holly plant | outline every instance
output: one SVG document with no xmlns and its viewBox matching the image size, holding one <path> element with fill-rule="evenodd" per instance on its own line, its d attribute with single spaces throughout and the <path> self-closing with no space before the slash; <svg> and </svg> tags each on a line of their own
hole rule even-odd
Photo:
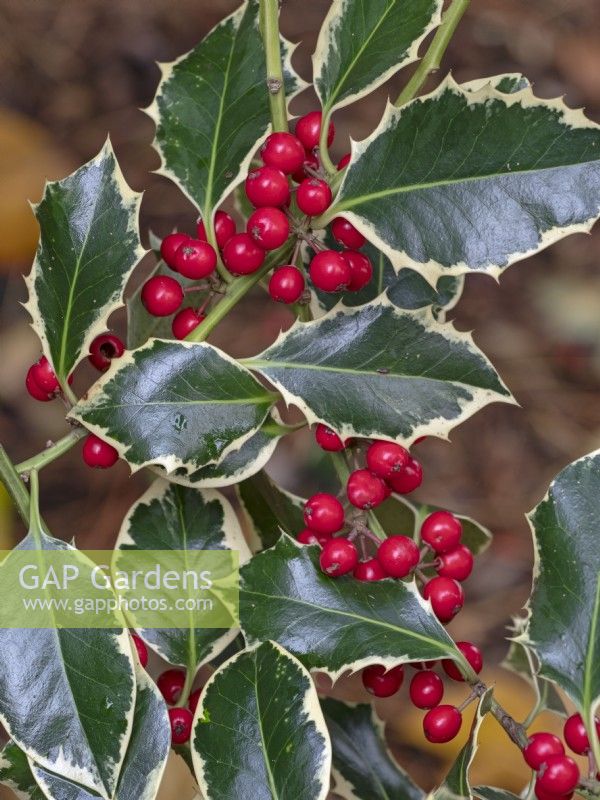
<svg viewBox="0 0 600 800">
<path fill-rule="evenodd" d="M 476 708 L 467 743 L 432 798 L 514 799 L 506 789 L 470 785 L 469 771 L 485 716 L 495 717 L 531 769 L 527 798 L 600 797 L 600 577 L 600 450 L 564 468 L 529 517 L 536 554 L 532 593 L 524 617 L 516 622 L 508 663 L 533 683 L 538 701 L 524 722 L 511 718 L 479 675 L 484 659 L 475 642 L 455 641 L 446 627 L 465 604 L 463 585 L 491 534 L 464 516 L 407 499 L 423 480 L 415 450 L 423 437 L 447 438 L 454 427 L 492 402 L 514 403 L 511 392 L 470 337 L 445 320 L 470 272 L 493 276 L 573 232 L 589 231 L 600 213 L 600 127 L 559 100 L 539 99 L 524 75 L 507 73 L 460 85 L 448 74 L 430 94 L 419 94 L 468 6 L 467 0 L 371 0 L 332 0 L 312 58 L 317 108 L 292 121 L 287 103 L 308 87 L 291 66 L 294 47 L 279 34 L 277 0 L 246 0 L 190 52 L 165 65 L 150 114 L 162 174 L 174 182 L 198 210 L 195 236 L 180 232 L 149 240 L 157 260 L 153 272 L 130 297 L 123 291 L 142 256 L 138 222 L 141 197 L 127 186 L 110 143 L 71 176 L 47 184 L 35 212 L 42 235 L 28 282 L 28 310 L 42 353 L 26 374 L 27 392 L 39 402 L 64 401 L 70 433 L 17 466 L 0 450 L 1 476 L 30 530 L 20 548 L 46 553 L 75 547 L 52 537 L 39 512 L 39 471 L 80 441 L 85 464 L 108 469 L 120 459 L 147 476 L 149 487 L 124 519 L 114 550 L 236 550 L 240 557 L 239 628 L 144 628 L 127 618 L 120 629 L 0 629 L 0 719 L 10 738 L 0 757 L 0 779 L 22 798 L 61 800 L 153 800 L 172 746 L 185 757 L 204 800 L 320 800 L 333 794 L 353 800 L 418 800 L 426 795 L 386 750 L 382 725 L 368 703 L 351 705 L 316 692 L 315 671 L 336 679 L 359 671 L 366 690 L 379 699 L 393 695 L 406 683 L 410 701 L 423 712 L 423 736 L 432 743 L 449 742 L 465 727 L 463 712 L 471 702 Z M 264 351 L 238 361 L 208 341 L 215 328 L 254 287 L 288 307 L 293 323 Z M 341 489 L 300 498 L 278 485 L 265 470 L 281 438 L 309 425 Z M 330 154 L 336 112 L 379 87 L 401 68 L 418 60 L 417 69 L 371 133 L 335 165 Z M 561 697 L 574 711 L 564 725 L 564 741 L 549 732 L 527 732 L 540 710 L 564 713 Z M 86 357 L 102 375 L 78 397 L 71 384 L 72 374 Z M 127 304 L 127 343 L 110 331 L 110 316 Z M 155 682 L 145 670 L 150 649 L 170 666 Z M 465 686 L 460 708 L 443 700 L 448 680 Z"/>
</svg>

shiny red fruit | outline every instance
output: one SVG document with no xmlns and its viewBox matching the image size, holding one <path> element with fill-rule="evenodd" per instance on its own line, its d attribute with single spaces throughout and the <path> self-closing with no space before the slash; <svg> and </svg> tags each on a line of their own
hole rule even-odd
<svg viewBox="0 0 600 800">
<path fill-rule="evenodd" d="M 236 224 L 232 217 L 224 211 L 220 210 L 216 212 L 214 219 L 214 229 L 216 241 L 218 248 L 222 249 L 226 243 L 236 232 Z M 200 218 L 197 223 L 197 238 L 202 241 L 207 241 L 207 236 L 205 227 L 203 222 Z"/>
<path fill-rule="evenodd" d="M 350 267 L 339 252 L 332 250 L 325 250 L 316 254 L 311 261 L 309 270 L 311 279 L 316 288 L 326 292 L 336 292 L 347 288 L 351 281 L 352 275 Z"/>
<path fill-rule="evenodd" d="M 377 558 L 388 576 L 396 578 L 404 578 L 416 567 L 419 562 L 420 558 L 419 548 L 411 538 L 401 535 L 389 536 L 379 546 L 377 554 Z"/>
<path fill-rule="evenodd" d="M 336 432 L 327 426 L 321 423 L 319 423 L 316 428 L 315 433 L 315 438 L 318 445 L 324 450 L 330 452 L 338 452 L 343 451 L 346 447 L 346 443 L 340 438 Z"/>
<path fill-rule="evenodd" d="M 449 622 L 460 611 L 464 604 L 464 594 L 460 584 L 450 578 L 436 577 L 429 580 L 425 585 L 423 589 L 423 596 L 430 601 L 434 612 L 440 621 L 445 622 Z"/>
<path fill-rule="evenodd" d="M 222 255 L 224 264 L 233 275 L 241 275 L 250 274 L 258 270 L 263 263 L 265 258 L 265 252 L 254 240 L 248 233 L 238 233 L 231 237 L 224 247 Z"/>
<path fill-rule="evenodd" d="M 275 132 L 268 136 L 260 151 L 261 157 L 264 163 L 269 166 L 279 170 L 286 174 L 292 174 L 301 168 L 306 156 L 304 147 L 301 141 L 293 134 L 286 132 Z"/>
<path fill-rule="evenodd" d="M 351 250 L 358 250 L 365 244 L 366 238 L 347 220 L 341 217 L 335 217 L 331 223 L 331 233 L 338 243 Z"/>
<path fill-rule="evenodd" d="M 438 705 L 426 714 L 423 721 L 423 727 L 426 738 L 433 743 L 445 743 L 454 739 L 459 732 L 462 722 L 462 716 L 460 712 L 456 707 L 449 705 Z"/>
<path fill-rule="evenodd" d="M 185 671 L 180 669 L 168 669 L 161 674 L 157 681 L 157 686 L 167 703 L 172 705 L 178 701 L 185 683 Z"/>
<path fill-rule="evenodd" d="M 290 233 L 290 226 L 287 216 L 280 209 L 273 207 L 263 207 L 258 209 L 252 213 L 248 220 L 246 230 L 252 237 L 260 247 L 267 251 L 274 250 L 283 245 L 288 238 Z"/>
<path fill-rule="evenodd" d="M 544 761 L 539 770 L 536 785 L 542 790 L 555 795 L 564 795 L 573 791 L 579 782 L 580 774 L 579 769 L 574 760 L 565 755 L 551 755 Z"/>
<path fill-rule="evenodd" d="M 411 458 L 409 452 L 402 446 L 393 442 L 383 441 L 375 441 L 369 447 L 366 454 L 366 460 L 368 468 L 374 473 L 380 477 L 386 479 L 397 473 L 408 464 Z"/>
<path fill-rule="evenodd" d="M 90 346 L 88 359 L 95 368 L 102 372 L 108 369 L 113 359 L 121 357 L 125 348 L 124 344 L 120 338 L 113 334 L 107 333 L 95 337 Z"/>
<path fill-rule="evenodd" d="M 548 732 L 536 732 L 529 737 L 529 741 L 527 745 L 523 750 L 523 756 L 527 764 L 534 770 L 538 770 L 548 757 L 555 755 L 564 755 L 564 748 L 562 743 L 558 737 Z"/>
<path fill-rule="evenodd" d="M 138 658 L 142 667 L 145 668 L 148 662 L 148 651 L 146 646 L 142 639 L 138 635 L 133 634 L 132 639 L 137 652 Z"/>
<path fill-rule="evenodd" d="M 355 292 L 360 290 L 370 283 L 373 273 L 373 267 L 369 258 L 365 255 L 355 250 L 345 250 L 340 253 L 351 269 L 351 279 L 347 290 Z"/>
<path fill-rule="evenodd" d="M 350 163 L 351 157 L 351 153 L 345 153 L 340 159 L 337 164 L 337 170 L 340 171 Z"/>
<path fill-rule="evenodd" d="M 311 150 L 319 145 L 322 119 L 322 113 L 319 111 L 313 111 L 303 116 L 296 122 L 295 133 L 297 138 L 299 139 L 306 150 Z M 335 134 L 334 124 L 330 121 L 327 137 L 327 143 L 329 147 L 332 144 Z"/>
<path fill-rule="evenodd" d="M 117 461 L 119 457 L 116 449 L 109 444 L 93 434 L 89 434 L 84 440 L 82 454 L 84 462 L 90 467 L 103 469 L 112 467 Z"/>
<path fill-rule="evenodd" d="M 381 478 L 366 469 L 362 469 L 353 471 L 348 478 L 346 490 L 348 499 L 353 506 L 365 510 L 369 510 L 379 505 L 386 499 L 387 495 L 385 484 Z"/>
<path fill-rule="evenodd" d="M 571 800 L 575 792 L 571 792 L 567 794 L 559 795 L 544 790 L 539 786 L 539 782 L 537 780 L 534 786 L 534 793 L 537 800 Z"/>
<path fill-rule="evenodd" d="M 308 528 L 318 533 L 332 534 L 338 531 L 343 527 L 345 518 L 343 506 L 335 496 L 325 493 L 318 493 L 311 496 L 304 505 L 304 521 Z"/>
<path fill-rule="evenodd" d="M 322 546 L 331 539 L 331 533 L 318 533 L 308 528 L 304 528 L 296 537 L 299 542 L 306 545 L 318 544 Z"/>
<path fill-rule="evenodd" d="M 202 692 L 202 688 L 198 688 L 191 693 L 188 699 L 188 707 L 193 716 L 196 711 Z"/>
<path fill-rule="evenodd" d="M 306 167 L 316 170 L 319 168 L 319 161 L 314 153 L 305 151 L 303 163 L 299 169 L 295 171 L 292 175 L 293 180 L 297 183 L 300 183 L 311 174 L 306 169 Z"/>
<path fill-rule="evenodd" d="M 168 711 L 171 729 L 171 738 L 173 744 L 183 744 L 189 741 L 191 735 L 193 715 L 189 708 L 179 707 L 177 708 L 172 708 Z"/>
<path fill-rule="evenodd" d="M 264 166 L 251 171 L 245 181 L 245 190 L 248 198 L 255 207 L 275 206 L 285 206 L 289 200 L 290 194 L 287 177 L 279 170 L 268 166 Z"/>
<path fill-rule="evenodd" d="M 590 743 L 584 722 L 580 714 L 576 713 L 569 717 L 565 722 L 563 731 L 565 740 L 569 748 L 577 754 L 582 755 L 588 752 L 590 748 Z"/>
<path fill-rule="evenodd" d="M 181 233 L 173 233 L 168 235 L 162 240 L 160 250 L 162 258 L 169 267 L 175 270 L 175 255 L 180 246 L 189 240 L 190 238 L 187 234 Z"/>
<path fill-rule="evenodd" d="M 60 387 L 59 382 L 55 374 L 49 361 L 45 356 L 42 356 L 30 369 L 33 378 L 38 387 L 49 394 L 58 391 Z"/>
<path fill-rule="evenodd" d="M 377 697 L 389 697 L 396 693 L 401 687 L 404 677 L 404 673 L 403 666 L 401 665 L 388 669 L 381 665 L 372 665 L 364 669 L 362 673 L 362 681 L 365 688 L 372 694 Z"/>
<path fill-rule="evenodd" d="M 292 265 L 286 265 L 276 269 L 271 276 L 269 283 L 269 293 L 273 300 L 289 304 L 297 302 L 303 295 L 305 287 L 305 281 L 302 272 L 296 267 Z"/>
<path fill-rule="evenodd" d="M 309 216 L 317 216 L 323 213 L 330 205 L 332 201 L 332 192 L 330 186 L 326 181 L 313 177 L 307 177 L 299 184 L 296 194 L 296 201 L 299 208 L 303 213 Z"/>
<path fill-rule="evenodd" d="M 177 280 L 168 276 L 161 275 L 157 275 L 152 277 L 143 285 L 141 295 L 142 302 L 148 312 L 154 316 L 168 316 L 177 311 L 183 301 L 184 294 L 181 286 Z"/>
<path fill-rule="evenodd" d="M 447 511 L 435 511 L 426 517 L 421 526 L 421 538 L 427 544 L 437 553 L 444 553 L 454 549 L 459 545 L 462 533 L 462 525 L 459 519 Z"/>
<path fill-rule="evenodd" d="M 440 555 L 438 561 L 436 568 L 438 575 L 445 577 L 452 578 L 460 582 L 466 580 L 472 572 L 474 560 L 473 555 L 469 548 L 465 545 L 461 545 Z"/>
<path fill-rule="evenodd" d="M 443 682 L 437 674 L 428 670 L 424 670 L 416 673 L 412 678 L 409 691 L 411 701 L 417 708 L 424 709 L 430 709 L 439 705 L 443 697 L 444 691 Z"/>
<path fill-rule="evenodd" d="M 338 577 L 353 571 L 358 562 L 358 552 L 355 545 L 343 536 L 331 539 L 324 544 L 319 559 L 321 570 L 330 577 Z"/>
<path fill-rule="evenodd" d="M 35 373 L 34 366 L 31 366 L 26 375 L 25 383 L 26 389 L 30 396 L 35 399 L 42 402 L 47 402 L 53 400 L 55 396 L 54 392 L 49 393 L 40 388 L 34 377 Z"/>
<path fill-rule="evenodd" d="M 415 459 L 411 458 L 407 465 L 398 472 L 388 478 L 388 482 L 394 492 L 401 494 L 407 494 L 415 490 L 421 485 L 423 476 L 421 464 Z"/>
<path fill-rule="evenodd" d="M 358 580 L 367 582 L 381 580 L 387 576 L 379 561 L 375 558 L 372 558 L 366 561 L 359 562 L 355 568 L 353 573 L 354 577 Z"/>
<path fill-rule="evenodd" d="M 182 310 L 176 314 L 172 322 L 172 332 L 176 339 L 181 340 L 185 339 L 189 333 L 193 330 L 205 319 L 205 315 L 199 314 L 192 308 L 189 307 Z"/>
<path fill-rule="evenodd" d="M 215 250 L 208 242 L 197 239 L 189 239 L 187 242 L 183 243 L 177 251 L 174 258 L 176 271 L 185 277 L 192 280 L 200 280 L 207 277 L 214 272 L 217 262 L 217 256 Z"/>
<path fill-rule="evenodd" d="M 465 641 L 456 642 L 456 646 L 463 655 L 475 673 L 479 674 L 483 666 L 483 657 L 479 648 L 472 643 Z M 443 668 L 447 675 L 452 679 L 459 682 L 464 682 L 464 679 L 455 661 L 448 659 L 443 659 L 442 664 Z"/>
</svg>

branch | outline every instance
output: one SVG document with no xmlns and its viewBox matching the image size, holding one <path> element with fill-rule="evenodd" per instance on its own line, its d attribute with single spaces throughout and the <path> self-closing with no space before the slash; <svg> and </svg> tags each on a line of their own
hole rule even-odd
<svg viewBox="0 0 600 800">
<path fill-rule="evenodd" d="M 29 459 L 16 465 L 15 469 L 19 476 L 32 470 L 38 470 L 50 463 L 72 448 L 87 432 L 85 429 L 78 427 L 55 443 L 48 446 L 45 450 Z"/>
<path fill-rule="evenodd" d="M 267 81 L 273 131 L 288 132 L 288 125 L 284 79 L 282 66 L 278 16 L 279 18 L 279 5 L 278 0 L 260 0 L 260 26 L 265 50 Z"/>
<path fill-rule="evenodd" d="M 29 509 L 30 501 L 28 492 L 23 483 L 18 472 L 6 452 L 2 445 L 0 445 L 0 478 L 5 486 L 25 524 L 29 526 Z"/>
</svg>

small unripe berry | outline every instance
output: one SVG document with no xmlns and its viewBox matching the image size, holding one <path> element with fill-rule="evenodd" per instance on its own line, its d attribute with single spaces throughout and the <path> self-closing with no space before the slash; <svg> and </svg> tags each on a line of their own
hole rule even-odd
<svg viewBox="0 0 600 800">
<path fill-rule="evenodd" d="M 366 454 L 366 459 L 367 465 L 370 470 L 381 478 L 388 479 L 407 465 L 410 460 L 410 455 L 408 451 L 400 445 L 393 442 L 385 441 L 375 441 L 369 447 Z"/>
<path fill-rule="evenodd" d="M 142 639 L 138 635 L 133 634 L 132 639 L 137 652 L 138 658 L 142 667 L 145 668 L 148 662 L 148 651 L 146 646 Z"/>
<path fill-rule="evenodd" d="M 49 361 L 45 356 L 41 356 L 39 360 L 29 368 L 34 381 L 41 390 L 50 394 L 58 391 L 60 387 L 58 379 Z"/>
<path fill-rule="evenodd" d="M 175 254 L 175 269 L 183 276 L 192 280 L 200 280 L 207 277 L 214 272 L 217 262 L 217 256 L 215 250 L 208 242 L 195 239 L 190 239 L 182 244 Z"/>
<path fill-rule="evenodd" d="M 352 274 L 349 266 L 341 254 L 333 250 L 325 250 L 316 254 L 311 261 L 309 270 L 311 279 L 314 285 L 319 289 L 326 292 L 336 292 L 347 288 L 351 280 Z"/>
<path fill-rule="evenodd" d="M 456 646 L 463 655 L 474 671 L 479 674 L 483 666 L 483 658 L 480 649 L 472 643 L 464 641 L 456 642 Z M 443 668 L 447 675 L 454 680 L 460 682 L 464 682 L 464 679 L 455 661 L 448 659 L 443 659 L 442 664 Z"/>
<path fill-rule="evenodd" d="M 373 273 L 373 267 L 369 258 L 365 255 L 355 250 L 343 250 L 342 256 L 351 269 L 351 280 L 348 286 L 348 291 L 356 292 L 360 290 L 370 283 Z"/>
<path fill-rule="evenodd" d="M 323 213 L 330 205 L 332 201 L 332 194 L 330 186 L 326 181 L 314 177 L 310 177 L 303 180 L 298 187 L 296 195 L 296 201 L 299 208 L 303 213 L 309 216 L 317 216 Z"/>
<path fill-rule="evenodd" d="M 330 577 L 336 577 L 341 576 L 353 571 L 358 562 L 358 552 L 355 545 L 343 536 L 331 539 L 324 544 L 319 560 L 322 571 Z"/>
<path fill-rule="evenodd" d="M 548 732 L 536 732 L 529 737 L 529 741 L 527 745 L 523 750 L 523 756 L 527 764 L 534 770 L 538 770 L 548 757 L 555 755 L 564 755 L 564 748 L 562 743 L 558 737 Z"/>
<path fill-rule="evenodd" d="M 364 669 L 362 673 L 362 681 L 365 688 L 372 694 L 377 697 L 388 697 L 396 693 L 400 688 L 403 682 L 404 676 L 404 672 L 402 664 L 386 671 L 386 667 L 379 665 L 372 665 Z"/>
<path fill-rule="evenodd" d="M 304 507 L 304 521 L 308 528 L 318 533 L 332 534 L 340 530 L 344 524 L 344 510 L 342 505 L 336 497 L 330 494 L 324 493 L 317 493 L 309 498 Z"/>
<path fill-rule="evenodd" d="M 261 248 L 268 251 L 277 249 L 288 239 L 290 231 L 290 226 L 287 216 L 280 209 L 273 207 L 263 207 L 258 209 L 252 213 L 248 220 L 246 230 Z"/>
<path fill-rule="evenodd" d="M 344 450 L 347 444 L 340 438 L 336 432 L 327 426 L 321 423 L 319 423 L 316 428 L 315 435 L 316 443 L 324 450 L 330 452 L 339 452 Z"/>
<path fill-rule="evenodd" d="M 443 682 L 437 674 L 428 670 L 423 670 L 416 673 L 412 678 L 409 692 L 412 703 L 418 708 L 423 709 L 430 709 L 439 705 L 443 697 L 444 691 Z"/>
<path fill-rule="evenodd" d="M 461 586 L 455 581 L 448 578 L 436 577 L 429 580 L 425 585 L 423 589 L 423 596 L 431 602 L 432 610 L 441 622 L 449 622 L 461 609 L 464 603 L 464 595 Z"/>
<path fill-rule="evenodd" d="M 89 434 L 84 440 L 82 454 L 84 462 L 90 467 L 103 469 L 112 467 L 117 461 L 119 457 L 116 449 L 109 444 L 93 434 Z"/>
<path fill-rule="evenodd" d="M 386 498 L 387 494 L 385 484 L 381 478 L 366 469 L 354 470 L 350 475 L 347 482 L 347 496 L 350 503 L 356 507 L 364 510 L 368 510 L 381 504 Z"/>
<path fill-rule="evenodd" d="M 319 111 L 313 111 L 303 116 L 297 120 L 295 130 L 296 137 L 298 138 L 306 150 L 311 150 L 318 146 L 320 138 L 322 119 L 322 113 Z M 334 124 L 330 121 L 327 137 L 327 143 L 329 147 L 332 144 L 335 134 Z"/>
<path fill-rule="evenodd" d="M 124 344 L 120 338 L 113 334 L 106 333 L 95 337 L 90 346 L 88 360 L 95 368 L 102 372 L 106 371 L 109 367 L 113 359 L 121 357 L 125 349 Z"/>
<path fill-rule="evenodd" d="M 462 525 L 459 519 L 449 512 L 445 511 L 436 511 L 427 516 L 421 526 L 421 538 L 427 544 L 437 553 L 444 553 L 454 549 L 459 545 L 462 533 Z"/>
<path fill-rule="evenodd" d="M 331 539 L 331 534 L 327 533 L 318 533 L 308 528 L 304 528 L 296 537 L 299 542 L 306 545 L 318 544 L 322 546 Z"/>
<path fill-rule="evenodd" d="M 569 717 L 564 724 L 564 737 L 567 744 L 571 750 L 577 754 L 582 755 L 588 752 L 590 744 L 584 722 L 580 714 L 576 713 Z"/>
<path fill-rule="evenodd" d="M 366 238 L 347 220 L 341 217 L 335 217 L 331 223 L 331 233 L 338 243 L 351 250 L 358 250 L 365 244 Z"/>
<path fill-rule="evenodd" d="M 168 711 L 171 729 L 171 738 L 173 744 L 183 744 L 190 740 L 193 719 L 193 715 L 189 708 L 179 707 L 172 708 Z"/>
<path fill-rule="evenodd" d="M 287 205 L 290 195 L 288 181 L 283 172 L 268 166 L 264 166 L 251 171 L 245 181 L 245 190 L 249 200 L 256 207 L 272 206 L 277 207 Z"/>
<path fill-rule="evenodd" d="M 421 485 L 423 476 L 421 464 L 412 457 L 407 465 L 387 479 L 389 484 L 394 492 L 400 494 L 407 494 L 415 490 Z"/>
<path fill-rule="evenodd" d="M 182 340 L 205 319 L 205 315 L 199 314 L 192 308 L 189 307 L 182 310 L 176 314 L 172 322 L 172 333 L 178 340 Z"/>
<path fill-rule="evenodd" d="M 214 219 L 214 229 L 216 241 L 218 248 L 222 249 L 226 243 L 236 232 L 236 224 L 232 217 L 224 211 L 220 210 L 216 212 Z M 207 241 L 207 233 L 203 222 L 200 218 L 197 223 L 197 238 L 202 241 Z"/>
<path fill-rule="evenodd" d="M 447 705 L 438 705 L 426 714 L 423 721 L 423 727 L 426 738 L 433 743 L 445 743 L 454 739 L 459 732 L 462 722 L 462 716 L 459 710 L 455 706 Z"/>
<path fill-rule="evenodd" d="M 301 298 L 305 288 L 305 281 L 302 272 L 296 267 L 292 265 L 285 265 L 276 269 L 271 276 L 269 283 L 269 293 L 272 299 L 278 302 L 282 302 L 288 304 L 295 303 Z"/>
<path fill-rule="evenodd" d="M 180 246 L 189 240 L 190 238 L 187 234 L 181 233 L 173 233 L 168 235 L 162 240 L 160 250 L 162 258 L 169 267 L 175 270 L 175 255 Z"/>
<path fill-rule="evenodd" d="M 536 785 L 541 789 L 555 795 L 564 795 L 573 791 L 579 782 L 580 775 L 578 767 L 574 760 L 565 755 L 550 755 L 541 766 L 538 773 L 538 777 Z"/>
<path fill-rule="evenodd" d="M 182 287 L 177 280 L 168 276 L 161 275 L 157 275 L 150 278 L 142 287 L 141 298 L 143 304 L 149 313 L 157 317 L 168 316 L 177 311 L 183 301 L 184 295 Z"/>
<path fill-rule="evenodd" d="M 381 580 L 387 576 L 379 561 L 375 558 L 372 558 L 365 561 L 359 562 L 355 568 L 353 573 L 354 577 L 358 580 L 367 582 Z"/>
<path fill-rule="evenodd" d="M 260 268 L 265 258 L 265 252 L 248 233 L 238 233 L 231 237 L 224 246 L 222 255 L 224 264 L 232 274 L 237 275 L 251 274 Z"/>
<path fill-rule="evenodd" d="M 264 163 L 269 166 L 279 170 L 286 174 L 292 174 L 301 168 L 305 158 L 305 150 L 301 141 L 293 134 L 286 132 L 274 132 L 268 136 L 260 151 L 261 157 Z"/>
<path fill-rule="evenodd" d="M 419 548 L 411 538 L 400 535 L 387 537 L 378 547 L 377 558 L 387 575 L 396 578 L 404 578 L 414 569 L 419 562 L 420 558 Z"/>
<path fill-rule="evenodd" d="M 186 675 L 184 670 L 178 669 L 168 669 L 161 674 L 157 681 L 157 686 L 167 703 L 172 705 L 178 701 L 185 683 L 185 679 Z"/>
<path fill-rule="evenodd" d="M 473 554 L 467 546 L 462 544 L 457 547 L 442 554 L 440 554 L 436 568 L 438 575 L 445 577 L 452 578 L 458 581 L 463 581 L 467 579 L 471 573 L 473 568 Z"/>
</svg>

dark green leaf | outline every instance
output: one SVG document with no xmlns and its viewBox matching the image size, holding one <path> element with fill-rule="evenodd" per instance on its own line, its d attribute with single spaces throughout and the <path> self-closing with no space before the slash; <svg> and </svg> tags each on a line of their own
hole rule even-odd
<svg viewBox="0 0 600 800">
<path fill-rule="evenodd" d="M 482 800 L 520 800 L 519 796 L 506 790 L 488 786 L 478 786 L 473 788 L 473 796 Z"/>
<path fill-rule="evenodd" d="M 324 698 L 321 702 L 332 744 L 333 760 L 333 773 L 335 780 L 335 793 L 347 800 L 421 800 L 425 793 L 417 787 L 405 771 L 396 763 L 385 743 L 384 724 L 377 716 L 372 706 L 367 704 L 351 705 L 332 698 Z"/>
<path fill-rule="evenodd" d="M 261 373 L 280 389 L 287 403 L 297 405 L 311 423 L 324 422 L 344 437 L 386 438 L 411 443 L 418 436 L 431 434 L 446 438 L 451 429 L 490 402 L 511 399 L 510 394 L 487 359 L 474 345 L 470 336 L 419 312 L 401 312 L 384 297 L 356 309 L 337 307 L 320 319 L 309 323 L 297 322 L 263 353 L 243 362 Z"/>
<path fill-rule="evenodd" d="M 217 462 L 231 450 L 238 448 L 260 427 L 276 397 L 259 384 L 247 370 L 221 351 L 205 343 L 180 342 L 151 339 L 147 344 L 115 361 L 107 373 L 93 386 L 88 395 L 72 410 L 71 415 L 114 446 L 133 468 L 149 465 L 161 465 L 168 473 L 181 467 L 191 472 L 202 466 Z"/>
<path fill-rule="evenodd" d="M 305 527 L 303 519 L 303 507 L 305 500 L 284 490 L 273 481 L 265 472 L 262 471 L 239 484 L 236 488 L 244 511 L 254 534 L 255 550 L 270 548 L 279 539 L 282 530 L 292 535 L 296 535 Z"/>
<path fill-rule="evenodd" d="M 273 639 L 299 658 L 307 668 L 323 670 L 335 678 L 345 671 L 356 671 L 374 662 L 390 666 L 405 662 L 455 657 L 456 653 L 452 640 L 421 598 L 414 584 L 390 580 L 362 584 L 351 577 L 330 578 L 321 571 L 318 562 L 320 547 L 300 545 L 284 533 L 274 547 L 255 556 L 241 569 L 240 615 L 245 639 L 253 643 Z"/>
<path fill-rule="evenodd" d="M 210 800 L 230 798 L 252 798 L 256 800 L 324 800 L 328 796 L 331 764 L 331 746 L 315 688 L 309 674 L 297 660 L 274 642 L 266 642 L 255 648 L 242 651 L 227 662 L 211 677 L 204 690 L 196 713 L 193 737 L 193 760 L 196 776 L 202 793 Z"/>
<path fill-rule="evenodd" d="M 0 754 L 0 785 L 4 785 L 11 789 L 19 800 L 45 800 L 45 796 L 37 784 L 33 775 L 26 755 L 13 741 L 9 741 Z"/>
<path fill-rule="evenodd" d="M 500 93 L 489 85 L 475 92 L 463 89 L 450 78 L 431 94 L 399 109 L 389 106 L 376 132 L 353 148 L 353 155 L 336 202 L 318 222 L 319 226 L 339 214 L 349 219 L 372 242 L 385 251 L 397 269 L 413 265 L 433 284 L 440 274 L 460 274 L 470 271 L 484 271 L 496 276 L 510 264 L 528 256 L 571 233 L 589 230 L 600 213 L 600 128 L 585 118 L 582 112 L 568 109 L 561 101 L 538 100 L 528 88 L 513 94 Z"/>
<path fill-rule="evenodd" d="M 87 351 L 93 338 L 107 329 L 107 319 L 112 312 L 123 305 L 123 290 L 130 275 L 144 252 L 139 242 L 138 217 L 141 195 L 133 192 L 126 184 L 111 146 L 109 141 L 94 159 L 63 180 L 46 184 L 42 201 L 34 208 L 41 232 L 37 255 L 27 281 L 29 298 L 26 306 L 44 350 L 62 384 Z"/>
</svg>

